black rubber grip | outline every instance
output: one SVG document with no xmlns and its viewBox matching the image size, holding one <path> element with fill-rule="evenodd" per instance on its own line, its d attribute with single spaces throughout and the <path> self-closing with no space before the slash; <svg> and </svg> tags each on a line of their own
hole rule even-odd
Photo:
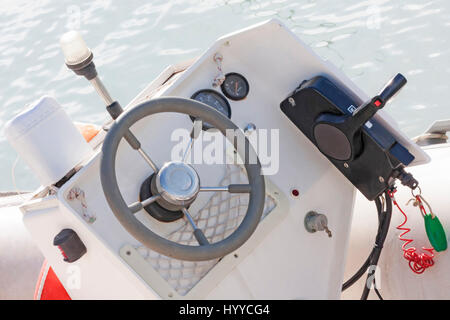
<svg viewBox="0 0 450 320">
<path fill-rule="evenodd" d="M 115 101 L 105 108 L 106 109 L 112 118 L 115 120 L 118 118 L 123 111 L 123 109 L 120 104 L 116 101 Z"/>
<path fill-rule="evenodd" d="M 399 72 L 395 77 L 390 80 L 382 90 L 379 96 L 383 101 L 384 102 L 386 102 L 394 96 L 407 82 L 406 78 L 401 74 Z"/>
<path fill-rule="evenodd" d="M 209 243 L 209 242 L 206 237 L 202 231 L 202 230 L 197 228 L 197 229 L 194 230 L 194 235 L 196 239 L 200 245 L 208 245 Z"/>
<path fill-rule="evenodd" d="M 250 193 L 251 191 L 251 186 L 248 184 L 230 184 L 228 188 L 229 192 L 232 193 Z"/>
<path fill-rule="evenodd" d="M 136 138 L 132 132 L 128 129 L 128 130 L 124 135 L 124 137 L 129 144 L 133 149 L 137 150 L 141 148 L 141 145 L 137 138 Z"/>
</svg>

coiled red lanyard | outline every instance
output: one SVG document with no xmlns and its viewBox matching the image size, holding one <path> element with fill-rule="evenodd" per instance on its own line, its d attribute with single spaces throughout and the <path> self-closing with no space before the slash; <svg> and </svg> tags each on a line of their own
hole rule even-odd
<svg viewBox="0 0 450 320">
<path fill-rule="evenodd" d="M 423 253 L 418 253 L 415 247 L 412 246 L 408 248 L 406 248 L 410 243 L 415 240 L 402 237 L 412 230 L 404 226 L 408 220 L 406 213 L 401 209 L 396 200 L 394 196 L 396 189 L 392 189 L 394 190 L 388 191 L 388 193 L 394 204 L 403 215 L 404 216 L 404 220 L 401 224 L 397 226 L 397 229 L 404 232 L 399 235 L 399 239 L 404 242 L 402 249 L 404 254 L 404 258 L 409 262 L 409 266 L 411 270 L 417 274 L 421 274 L 428 268 L 434 265 L 433 256 L 434 258 L 433 248 L 427 248 L 423 247 Z M 420 195 L 415 195 L 414 197 L 416 202 L 420 209 L 423 216 L 427 214 L 422 201 Z M 429 254 L 425 253 L 428 252 Z"/>
</svg>

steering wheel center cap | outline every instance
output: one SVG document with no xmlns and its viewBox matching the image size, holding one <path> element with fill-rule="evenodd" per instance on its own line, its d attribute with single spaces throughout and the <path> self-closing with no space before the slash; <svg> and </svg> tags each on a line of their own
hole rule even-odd
<svg viewBox="0 0 450 320">
<path fill-rule="evenodd" d="M 156 179 L 156 187 L 158 192 L 164 200 L 174 205 L 187 206 L 194 201 L 199 191 L 200 185 L 199 176 L 192 166 L 182 162 L 169 162 L 164 164 L 157 174 Z"/>
</svg>

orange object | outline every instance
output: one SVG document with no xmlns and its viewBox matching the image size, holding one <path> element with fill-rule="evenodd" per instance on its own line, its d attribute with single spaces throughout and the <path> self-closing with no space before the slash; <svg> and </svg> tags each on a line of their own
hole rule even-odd
<svg viewBox="0 0 450 320">
<path fill-rule="evenodd" d="M 76 125 L 78 129 L 83 136 L 87 142 L 89 142 L 99 133 L 100 129 L 96 126 L 92 124 L 84 124 L 77 123 Z"/>
</svg>

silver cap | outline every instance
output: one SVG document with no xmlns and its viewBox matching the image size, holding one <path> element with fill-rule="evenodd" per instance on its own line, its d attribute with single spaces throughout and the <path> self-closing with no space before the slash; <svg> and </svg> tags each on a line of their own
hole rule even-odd
<svg viewBox="0 0 450 320">
<path fill-rule="evenodd" d="M 200 188 L 200 183 L 198 174 L 191 166 L 182 162 L 168 162 L 160 169 L 156 177 L 156 188 L 162 198 L 171 204 L 184 206 L 190 204 L 196 197 Z"/>
</svg>

